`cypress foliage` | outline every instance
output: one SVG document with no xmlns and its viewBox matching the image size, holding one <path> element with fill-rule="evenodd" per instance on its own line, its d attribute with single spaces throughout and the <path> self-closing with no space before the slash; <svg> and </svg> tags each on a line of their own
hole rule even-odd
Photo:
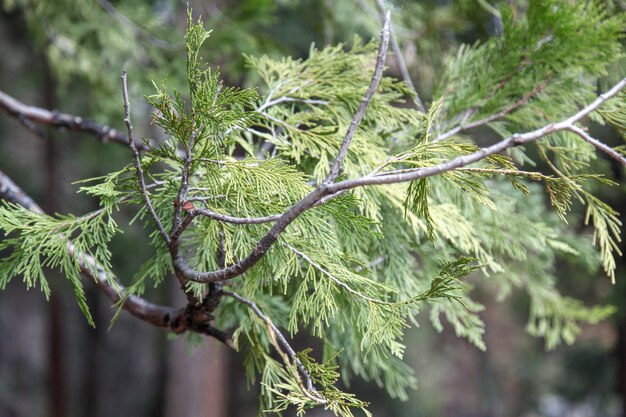
<svg viewBox="0 0 626 417">
<path fill-rule="evenodd" d="M 429 176 L 382 185 L 339 189 L 295 217 L 256 263 L 229 281 L 215 315 L 216 326 L 233 330 L 233 344 L 248 353 L 244 365 L 251 381 L 259 380 L 262 387 L 261 409 L 278 412 L 295 405 L 301 414 L 311 407 L 324 406 L 340 416 L 351 416 L 354 408 L 366 410 L 367 403 L 337 388 L 336 382 L 357 376 L 383 385 L 392 396 L 404 399 L 417 383 L 412 370 L 402 362 L 404 330 L 427 314 L 436 329 L 441 329 L 443 316 L 459 335 L 484 350 L 484 326 L 478 314 L 484 307 L 472 299 L 467 279 L 488 277 L 499 287 L 502 299 L 517 287 L 527 292 L 531 303 L 528 332 L 545 338 L 547 348 L 574 341 L 582 323 L 594 323 L 612 314 L 611 306 L 588 307 L 557 292 L 552 271 L 556 257 L 579 257 L 594 265 L 590 242 L 580 243 L 565 223 L 573 203 L 584 203 L 604 272 L 613 280 L 620 227 L 616 212 L 592 193 L 591 183 L 613 184 L 592 169 L 597 150 L 572 129 L 561 129 L 529 143 Z M 256 252 L 284 214 L 323 186 L 371 80 L 379 44 L 355 38 L 352 44 L 311 49 L 307 60 L 246 57 L 262 83 L 257 90 L 224 86 L 218 70 L 204 65 L 199 52 L 210 33 L 190 16 L 186 39 L 188 88 L 183 92 L 158 82 L 146 100 L 155 108 L 154 120 L 169 137 L 138 158 L 148 184 L 145 196 L 137 180 L 138 167 L 132 164 L 117 172 L 83 182 L 80 190 L 100 199 L 102 209 L 80 217 L 39 215 L 5 202 L 0 208 L 0 230 L 6 235 L 0 246 L 11 254 L 0 260 L 0 287 L 20 275 L 28 287 L 38 286 L 49 295 L 43 267 L 59 268 L 71 282 L 81 309 L 91 323 L 79 275 L 84 271 L 78 253 L 91 255 L 106 273 L 112 275 L 107 244 L 119 229 L 113 218 L 120 205 L 132 205 L 150 233 L 154 256 L 143 265 L 123 295 L 142 295 L 146 285 L 159 285 L 172 273 L 182 276 L 192 299 L 203 300 L 217 284 L 186 276 L 172 259 L 171 243 L 163 240 L 145 199 L 150 200 L 157 218 L 176 238 L 179 254 L 193 271 L 215 271 L 238 264 Z M 356 179 L 389 177 L 436 167 L 481 151 L 464 132 L 472 126 L 485 125 L 503 138 L 566 120 L 595 99 L 597 80 L 622 54 L 621 41 L 626 15 L 608 16 L 601 1 L 537 0 L 520 16 L 507 6 L 500 10 L 504 32 L 483 43 L 461 46 L 438 79 L 436 92 L 427 114 L 407 106 L 404 100 L 415 93 L 403 82 L 383 76 L 351 141 L 337 184 Z M 623 136 L 626 129 L 626 95 L 618 93 L 590 115 L 594 121 L 613 125 Z M 303 331 L 311 332 L 323 344 L 323 352 L 293 351 L 285 339 Z M 534 171 L 534 157 L 547 163 L 550 173 Z M 545 210 L 543 190 L 554 211 Z M 76 250 L 68 252 L 68 239 Z"/>
</svg>

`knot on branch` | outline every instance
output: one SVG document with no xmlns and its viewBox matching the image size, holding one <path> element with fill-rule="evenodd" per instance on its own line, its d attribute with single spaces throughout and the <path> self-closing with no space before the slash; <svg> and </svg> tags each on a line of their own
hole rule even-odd
<svg viewBox="0 0 626 417">
<path fill-rule="evenodd" d="M 221 283 L 213 283 L 209 285 L 209 292 L 202 302 L 194 303 L 190 303 L 175 317 L 170 321 L 170 329 L 177 334 L 181 334 L 189 331 L 214 337 L 229 347 L 234 349 L 230 334 L 214 327 L 211 323 L 215 318 L 212 313 L 219 304 L 223 295 Z"/>
</svg>

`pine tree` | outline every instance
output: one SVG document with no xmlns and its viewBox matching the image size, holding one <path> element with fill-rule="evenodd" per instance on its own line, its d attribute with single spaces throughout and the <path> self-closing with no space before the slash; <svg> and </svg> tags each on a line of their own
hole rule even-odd
<svg viewBox="0 0 626 417">
<path fill-rule="evenodd" d="M 164 143 L 134 138 L 126 71 L 121 78 L 128 136 L 119 138 L 131 149 L 132 162 L 119 171 L 81 182 L 80 191 L 99 199 L 101 209 L 81 216 L 46 215 L 6 177 L 0 174 L 0 229 L 5 236 L 0 243 L 0 289 L 16 277 L 50 295 L 44 268 L 58 268 L 72 284 L 77 302 L 91 324 L 81 276 L 93 281 L 123 309 L 147 322 L 177 333 L 197 333 L 214 337 L 247 355 L 244 365 L 251 380 L 262 384 L 261 411 L 281 412 L 294 405 L 300 414 L 313 407 L 323 407 L 341 416 L 351 416 L 355 407 L 367 413 L 367 402 L 339 389 L 336 382 L 357 376 L 380 384 L 393 396 L 403 399 L 416 382 L 413 372 L 402 360 L 405 328 L 417 324 L 427 310 L 434 327 L 441 329 L 443 316 L 459 335 L 484 350 L 481 305 L 472 299 L 470 280 L 489 278 L 498 285 L 504 298 L 514 287 L 527 291 L 530 301 L 529 333 L 545 338 L 547 348 L 574 341 L 582 323 L 594 323 L 612 314 L 612 306 L 587 306 L 558 292 L 552 270 L 558 256 L 579 256 L 594 262 L 589 243 L 582 242 L 566 224 L 572 205 L 583 204 L 604 271 L 613 280 L 621 226 L 616 212 L 593 193 L 598 184 L 614 185 L 592 163 L 601 154 L 626 167 L 625 147 L 612 148 L 592 136 L 582 122 L 609 124 L 626 138 L 626 78 L 598 96 L 597 85 L 609 65 L 621 58 L 626 14 L 609 15 L 601 1 L 537 0 L 522 12 L 511 5 L 491 10 L 501 26 L 501 34 L 478 44 L 461 46 L 437 80 L 432 102 L 425 107 L 409 80 L 400 81 L 384 75 L 385 63 L 400 58 L 389 13 L 384 17 L 380 38 L 367 43 L 356 37 L 351 44 L 311 48 L 307 60 L 246 56 L 247 62 L 262 83 L 256 90 L 226 86 L 218 70 L 205 65 L 199 52 L 211 33 L 188 13 L 185 88 L 157 81 L 147 100 L 154 109 L 153 121 L 168 135 Z M 125 288 L 111 269 L 109 242 L 121 229 L 114 217 L 123 205 L 133 208 L 150 237 L 152 254 Z M 155 305 L 142 298 L 147 285 L 160 285 L 167 279 L 177 279 L 189 302 L 182 310 Z M 296 350 L 290 339 L 299 332 L 309 332 L 323 344 L 323 351 Z M 482 125 L 502 139 L 481 147 L 466 133 Z M 84 129 L 80 122 L 64 114 L 48 122 Z M 549 173 L 534 168 L 538 161 L 548 165 Z M 553 211 L 544 209 L 542 188 Z M 4 109 L 16 104 L 2 96 Z M 391 42 L 396 56 L 386 53 Z"/>
</svg>

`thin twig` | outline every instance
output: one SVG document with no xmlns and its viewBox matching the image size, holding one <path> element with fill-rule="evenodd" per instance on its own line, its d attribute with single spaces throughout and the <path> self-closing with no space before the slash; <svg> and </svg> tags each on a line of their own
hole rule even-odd
<svg viewBox="0 0 626 417">
<path fill-rule="evenodd" d="M 607 145 L 594 138 L 582 129 L 574 125 L 571 125 L 566 129 L 576 134 L 586 141 L 592 145 L 599 151 L 604 153 L 618 162 L 623 166 L 626 166 L 626 157 Z"/>
<path fill-rule="evenodd" d="M 223 194 L 218 194 L 220 195 L 208 196 L 198 196 L 188 197 L 187 200 L 191 202 L 195 201 L 204 202 L 217 199 L 225 199 L 227 196 Z"/>
<path fill-rule="evenodd" d="M 350 293 L 360 298 L 375 304 L 386 305 L 394 305 L 401 304 L 403 303 L 390 302 L 378 299 L 365 295 L 354 289 L 347 284 L 342 281 L 320 265 L 313 261 L 309 256 L 289 245 L 285 243 L 285 246 L 295 254 L 304 260 L 316 269 L 325 275 L 338 285 L 343 288 Z"/>
<path fill-rule="evenodd" d="M 178 240 L 182 234 L 195 218 L 199 216 L 207 217 L 222 222 L 241 225 L 246 225 L 261 224 L 273 222 L 279 219 L 281 215 L 274 215 L 262 217 L 237 217 L 219 213 L 203 208 L 195 208 L 187 211 L 187 215 L 183 219 L 177 228 L 172 234 L 172 240 Z"/>
<path fill-rule="evenodd" d="M 402 52 L 399 46 L 393 27 L 393 23 L 390 23 L 390 44 L 395 56 L 396 61 L 402 77 L 404 81 L 409 87 L 414 95 L 413 97 L 413 101 L 418 110 L 423 113 L 427 113 L 425 107 L 417 92 L 416 88 L 412 80 L 405 60 Z M 383 0 L 376 0 L 380 14 L 384 16 L 385 14 L 385 6 Z"/>
<path fill-rule="evenodd" d="M 495 18 L 501 20 L 502 18 L 500 13 L 498 9 L 491 5 L 485 0 L 477 0 L 480 6 L 493 16 Z"/>
<path fill-rule="evenodd" d="M 467 118 L 471 117 L 473 113 L 467 113 L 463 120 L 455 127 L 437 136 L 432 142 L 437 142 L 442 141 L 462 131 L 468 130 L 485 125 L 491 122 L 499 119 L 513 112 L 513 111 L 526 104 L 535 96 L 545 89 L 548 84 L 549 80 L 544 80 L 540 85 L 508 107 L 499 112 L 476 121 L 470 123 L 466 123 Z"/>
<path fill-rule="evenodd" d="M 282 103 L 287 102 L 293 102 L 306 104 L 319 105 L 327 105 L 328 101 L 323 100 L 311 99 L 307 99 L 292 97 L 283 96 L 277 99 L 265 102 L 255 110 L 258 112 L 262 112 L 269 107 Z"/>
<path fill-rule="evenodd" d="M 174 200 L 175 209 L 172 221 L 172 233 L 179 227 L 182 221 L 182 207 L 187 198 L 187 194 L 189 190 L 190 171 L 192 160 L 192 156 L 191 154 L 195 141 L 200 133 L 200 129 L 196 129 L 191 135 L 187 145 L 184 150 L 185 154 L 181 171 L 181 181 L 177 195 L 175 202 Z"/>
<path fill-rule="evenodd" d="M 275 346 L 280 350 L 284 349 L 291 359 L 296 365 L 301 374 L 304 379 L 305 385 L 305 395 L 314 401 L 320 404 L 325 404 L 329 401 L 322 397 L 314 387 L 312 379 L 297 355 L 284 336 L 268 316 L 265 315 L 253 301 L 243 297 L 236 293 L 224 289 L 222 290 L 223 294 L 232 298 L 238 302 L 250 308 L 268 327 L 280 344 L 280 346 Z"/>
<path fill-rule="evenodd" d="M 143 169 L 141 161 L 141 157 L 135 143 L 133 135 L 133 130 L 130 113 L 130 103 L 127 84 L 127 73 L 125 69 L 122 74 L 122 88 L 124 104 L 125 114 L 124 120 L 128 130 L 129 146 L 133 154 L 133 159 L 139 185 L 142 196 L 148 210 L 165 242 L 169 244 L 170 240 L 169 236 L 162 224 L 153 206 L 146 187 Z"/>
<path fill-rule="evenodd" d="M 260 217 L 237 217 L 219 213 L 203 208 L 199 208 L 188 211 L 188 216 L 203 216 L 211 218 L 223 222 L 241 225 L 261 224 L 273 222 L 279 219 L 281 215 L 272 215 Z"/>
<path fill-rule="evenodd" d="M 538 178 L 546 178 L 546 176 L 538 172 L 513 170 L 505 169 L 481 168 L 469 168 L 457 168 L 456 171 L 461 172 L 471 172 L 489 174 L 510 175 L 514 175 Z M 374 176 L 379 176 L 394 175 L 406 173 L 413 173 L 418 171 L 423 168 L 408 168 L 404 169 L 401 169 L 379 173 Z"/>
<path fill-rule="evenodd" d="M 370 84 L 351 122 L 335 160 L 328 175 L 324 181 L 326 183 L 330 183 L 337 178 L 341 170 L 343 162 L 346 156 L 353 137 L 358 127 L 381 80 L 389 41 L 390 31 L 390 12 L 386 12 L 384 21 L 380 37 L 380 41 L 375 68 Z"/>
</svg>

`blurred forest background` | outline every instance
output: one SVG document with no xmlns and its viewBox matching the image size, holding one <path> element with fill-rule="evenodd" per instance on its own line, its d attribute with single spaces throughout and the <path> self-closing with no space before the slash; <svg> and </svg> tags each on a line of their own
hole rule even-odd
<svg viewBox="0 0 626 417">
<path fill-rule="evenodd" d="M 94 288 L 87 294 L 97 327 L 90 328 L 76 305 L 66 280 L 53 280 L 53 296 L 48 303 L 39 291 L 27 292 L 18 280 L 0 293 L 0 416 L 15 417 L 195 417 L 248 416 L 257 414 L 258 387 L 248 387 L 243 374 L 242 358 L 207 338 L 188 350 L 186 340 L 176 339 L 125 314 L 108 330 L 113 311 L 109 302 Z M 447 328 L 439 334 L 425 320 L 421 328 L 408 332 L 406 357 L 416 371 L 419 387 L 405 403 L 391 399 L 378 386 L 353 380 L 351 390 L 372 403 L 370 410 L 377 416 L 489 417 L 494 416 L 626 416 L 626 279 L 623 260 L 619 259 L 615 287 L 598 271 L 563 262 L 556 273 L 562 291 L 591 303 L 613 303 L 619 309 L 612 319 L 585 329 L 576 344 L 546 352 L 543 340 L 533 338 L 524 331 L 528 314 L 527 299 L 514 296 L 499 304 L 490 285 L 477 286 L 477 298 L 487 307 L 482 317 L 486 323 L 486 354 L 458 338 Z M 161 133 L 150 122 L 150 109 L 142 96 L 153 92 L 150 81 L 166 78 L 172 87 L 181 82 L 185 66 L 183 36 L 186 23 L 186 2 L 181 0 L 3 0 L 0 15 L 0 89 L 25 103 L 77 115 L 123 130 L 120 76 L 124 67 L 129 71 L 135 129 L 143 136 L 158 138 Z M 207 63 L 222 68 L 222 75 L 230 85 L 255 86 L 258 80 L 246 68 L 243 54 L 306 57 L 310 46 L 352 41 L 355 34 L 370 40 L 381 30 L 378 2 L 370 0 L 215 0 L 189 0 L 195 17 L 201 17 L 214 32 L 203 50 Z M 52 130 L 46 131 L 44 139 L 33 134 L 3 112 L 0 116 L 0 169 L 16 180 L 46 211 L 78 214 L 95 208 L 93 200 L 77 193 L 73 182 L 122 168 L 132 157 L 126 148 L 98 142 L 82 134 Z M 433 79 L 461 43 L 472 43 L 498 34 L 498 23 L 483 0 L 397 0 L 390 4 L 397 37 L 418 91 L 427 104 L 432 93 Z M 147 256 L 142 230 L 129 229 L 113 242 L 114 268 L 120 277 L 130 276 Z M 623 173 L 601 158 L 599 165 L 621 184 L 601 196 L 621 213 L 626 213 L 626 197 Z M 174 283 L 147 294 L 153 300 L 176 304 Z M 614 67 L 605 84 L 625 76 L 626 62 Z M 588 238 L 580 213 L 572 215 L 571 226 Z M 606 1 L 611 12 L 626 11 L 625 1 Z M 620 140 L 608 130 L 598 129 L 611 146 Z M 389 73 L 401 75 L 391 59 Z M 325 415 L 319 409 L 309 415 Z"/>
</svg>

